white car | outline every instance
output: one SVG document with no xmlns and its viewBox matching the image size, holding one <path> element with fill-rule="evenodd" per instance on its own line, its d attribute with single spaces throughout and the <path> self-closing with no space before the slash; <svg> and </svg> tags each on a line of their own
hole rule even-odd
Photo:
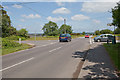
<svg viewBox="0 0 120 80">
<path fill-rule="evenodd" d="M 112 38 L 115 37 L 111 34 L 102 34 L 94 38 L 94 41 L 97 42 L 105 42 L 109 40 L 110 41 L 112 41 Z"/>
</svg>

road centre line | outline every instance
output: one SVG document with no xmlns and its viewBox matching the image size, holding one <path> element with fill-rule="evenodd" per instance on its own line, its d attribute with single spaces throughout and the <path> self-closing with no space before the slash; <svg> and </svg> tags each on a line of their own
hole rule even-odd
<svg viewBox="0 0 120 80">
<path fill-rule="evenodd" d="M 57 43 L 58 42 L 54 42 L 52 43 L 40 46 L 36 46 L 38 47 L 42 47 L 46 46 Z"/>
<path fill-rule="evenodd" d="M 57 48 L 56 48 L 52 50 L 48 51 L 51 52 L 52 52 L 61 48 L 63 47 L 59 47 Z"/>
<path fill-rule="evenodd" d="M 0 72 L 3 71 L 7 70 L 8 69 L 12 68 L 16 66 L 29 61 L 34 59 L 34 57 L 31 58 L 18 63 L 13 65 L 0 70 Z"/>
</svg>

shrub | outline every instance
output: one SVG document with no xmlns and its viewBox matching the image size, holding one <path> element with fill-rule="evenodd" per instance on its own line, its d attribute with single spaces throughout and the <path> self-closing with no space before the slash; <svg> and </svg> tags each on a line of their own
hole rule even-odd
<svg viewBox="0 0 120 80">
<path fill-rule="evenodd" d="M 15 47 L 21 46 L 23 44 L 20 44 L 11 40 L 8 40 L 4 38 L 3 40 L 2 38 L 2 48 L 6 48 Z"/>
<path fill-rule="evenodd" d="M 20 40 L 25 40 L 27 38 L 18 36 L 12 35 L 14 36 L 6 37 L 7 40 L 14 40 L 18 41 L 20 37 L 22 39 Z"/>
</svg>

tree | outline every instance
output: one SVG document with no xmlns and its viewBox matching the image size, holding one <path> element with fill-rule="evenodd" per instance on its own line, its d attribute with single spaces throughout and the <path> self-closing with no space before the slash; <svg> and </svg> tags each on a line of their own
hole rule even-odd
<svg viewBox="0 0 120 80">
<path fill-rule="evenodd" d="M 85 35 L 85 32 L 82 32 L 82 35 Z"/>
<path fill-rule="evenodd" d="M 113 8 L 112 9 L 112 14 L 113 20 L 112 25 L 116 26 L 120 28 L 120 2 L 119 2 L 116 4 L 118 5 Z"/>
<path fill-rule="evenodd" d="M 42 29 L 44 31 L 44 35 L 52 36 L 56 36 L 58 33 L 58 27 L 56 23 L 51 21 L 50 20 L 47 24 L 46 23 Z"/>
<path fill-rule="evenodd" d="M 103 34 L 112 34 L 113 32 L 111 30 L 107 29 L 103 30 L 101 30 L 100 33 Z"/>
<path fill-rule="evenodd" d="M 2 16 L 1 18 L 2 11 L 0 11 L 0 37 L 2 37 Z M 2 9 L 3 8 L 0 4 L 0 8 Z"/>
<path fill-rule="evenodd" d="M 72 26 L 64 24 L 59 28 L 59 32 L 60 34 L 67 33 L 71 34 L 72 32 Z"/>
<path fill-rule="evenodd" d="M 115 34 L 120 34 L 120 28 L 118 26 L 115 30 Z"/>
<path fill-rule="evenodd" d="M 28 31 L 26 29 L 22 29 L 18 31 L 18 36 L 24 37 L 28 37 Z"/>
<path fill-rule="evenodd" d="M 95 33 L 95 35 L 100 35 L 100 31 L 98 30 L 96 30 Z"/>
<path fill-rule="evenodd" d="M 0 24 L 2 27 L 2 29 L 0 28 L 2 31 L 2 37 L 8 37 L 6 36 L 16 35 L 17 31 L 16 28 L 15 28 L 11 26 L 11 22 L 10 18 L 7 14 L 7 11 L 3 10 L 3 7 L 0 5 L 1 10 L 0 11 L 1 15 L 0 13 L 0 20 L 1 18 Z"/>
</svg>

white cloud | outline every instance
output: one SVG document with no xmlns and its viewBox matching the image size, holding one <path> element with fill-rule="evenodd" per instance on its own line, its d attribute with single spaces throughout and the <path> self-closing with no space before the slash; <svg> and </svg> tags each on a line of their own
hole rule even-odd
<svg viewBox="0 0 120 80">
<path fill-rule="evenodd" d="M 53 11 L 52 13 L 55 14 L 67 14 L 71 12 L 66 8 L 62 7 L 63 8 L 59 8 Z"/>
<path fill-rule="evenodd" d="M 76 2 L 78 0 L 54 0 L 57 2 Z"/>
<path fill-rule="evenodd" d="M 54 18 L 50 16 L 46 18 L 48 19 L 47 20 L 56 22 L 61 21 L 65 20 L 64 19 L 63 17 L 54 17 Z"/>
<path fill-rule="evenodd" d="M 23 29 L 27 28 L 21 25 L 17 25 L 17 28 L 20 29 L 25 28 Z"/>
<path fill-rule="evenodd" d="M 22 8 L 22 6 L 20 5 L 15 4 L 11 7 L 18 8 Z"/>
<path fill-rule="evenodd" d="M 20 21 L 24 22 L 25 20 L 24 19 L 20 19 Z"/>
<path fill-rule="evenodd" d="M 22 17 L 27 18 L 41 18 L 41 16 L 37 14 L 33 15 L 35 14 L 30 14 L 28 15 L 22 15 Z"/>
<path fill-rule="evenodd" d="M 81 11 L 88 12 L 106 12 L 110 10 L 112 9 L 110 8 L 112 8 L 117 4 L 114 2 L 86 2 L 84 3 L 83 3 Z"/>
<path fill-rule="evenodd" d="M 100 24 L 101 21 L 95 19 L 91 20 L 95 23 Z"/>
<path fill-rule="evenodd" d="M 62 2 L 56 2 L 58 6 L 63 6 L 66 5 Z"/>
<path fill-rule="evenodd" d="M 80 14 L 79 14 L 72 16 L 71 19 L 74 20 L 87 20 L 91 19 L 87 16 Z"/>
</svg>

